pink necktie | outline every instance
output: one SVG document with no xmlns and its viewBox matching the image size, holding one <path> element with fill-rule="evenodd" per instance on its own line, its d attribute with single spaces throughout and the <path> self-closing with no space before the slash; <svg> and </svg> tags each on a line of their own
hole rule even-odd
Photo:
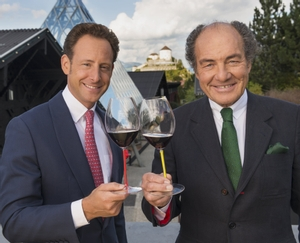
<svg viewBox="0 0 300 243">
<path fill-rule="evenodd" d="M 93 123 L 94 113 L 92 110 L 88 110 L 85 114 L 86 121 L 85 136 L 85 148 L 86 156 L 90 166 L 94 181 L 96 187 L 97 187 L 102 183 L 104 182 L 103 177 L 102 168 L 101 170 L 101 165 L 98 152 L 95 141 L 94 134 L 94 128 Z"/>
</svg>

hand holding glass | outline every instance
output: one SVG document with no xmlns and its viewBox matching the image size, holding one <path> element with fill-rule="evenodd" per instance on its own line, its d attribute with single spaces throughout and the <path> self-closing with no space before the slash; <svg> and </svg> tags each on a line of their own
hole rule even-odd
<svg viewBox="0 0 300 243">
<path fill-rule="evenodd" d="M 159 150 L 161 159 L 163 174 L 166 179 L 166 169 L 164 157 L 164 149 L 171 139 L 175 130 L 175 118 L 172 110 L 168 101 L 165 96 L 160 97 L 148 98 L 143 100 L 140 111 L 141 128 L 142 134 L 152 146 Z M 181 193 L 185 188 L 183 185 L 173 183 L 173 195 Z"/>
<path fill-rule="evenodd" d="M 128 194 L 136 193 L 142 190 L 141 187 L 132 187 L 128 185 L 127 171 L 127 167 L 125 149 L 128 146 L 133 142 L 139 132 L 140 126 L 139 118 L 138 114 L 137 107 L 132 97 L 125 97 L 123 98 L 111 98 L 108 105 L 105 116 L 105 124 L 106 130 L 110 137 L 116 144 L 122 148 L 123 152 L 124 179 L 124 183 L 127 188 Z"/>
</svg>

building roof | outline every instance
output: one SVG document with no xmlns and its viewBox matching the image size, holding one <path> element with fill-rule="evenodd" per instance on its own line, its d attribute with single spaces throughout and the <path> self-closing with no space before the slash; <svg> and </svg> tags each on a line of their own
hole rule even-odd
<svg viewBox="0 0 300 243">
<path fill-rule="evenodd" d="M 0 30 L 0 57 L 4 56 L 6 52 L 10 51 L 15 47 L 26 40 L 27 39 L 33 37 L 31 36 L 41 31 L 41 29 L 20 29 L 18 30 Z"/>
<path fill-rule="evenodd" d="M 165 46 L 160 50 L 171 50 L 169 47 Z"/>
<path fill-rule="evenodd" d="M 66 84 L 66 77 L 61 69 L 60 58 L 62 53 L 62 49 L 48 29 L 20 29 L 18 30 L 0 30 L 0 95 L 0 112 L 1 116 L 0 123 L 0 154 L 1 154 L 4 142 L 5 129 L 8 123 L 12 118 L 37 105 L 46 102 L 58 92 L 64 88 Z"/>
<path fill-rule="evenodd" d="M 142 94 L 143 98 L 147 98 L 155 96 L 165 95 L 168 99 L 168 90 L 166 78 L 165 73 L 164 71 L 145 71 L 141 72 L 128 72 L 129 75 L 140 92 Z M 163 89 L 163 93 L 161 93 L 161 89 Z"/>
<path fill-rule="evenodd" d="M 15 59 L 23 53 L 30 49 L 32 46 L 37 44 L 43 40 L 48 39 L 51 43 L 51 44 L 58 53 L 61 53 L 61 48 L 56 41 L 48 29 L 16 29 L 12 30 L 0 30 L 0 68 L 6 65 Z"/>
</svg>

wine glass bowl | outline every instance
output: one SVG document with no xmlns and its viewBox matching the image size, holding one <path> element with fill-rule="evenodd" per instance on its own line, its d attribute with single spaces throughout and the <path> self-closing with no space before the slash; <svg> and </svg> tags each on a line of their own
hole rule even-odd
<svg viewBox="0 0 300 243">
<path fill-rule="evenodd" d="M 140 110 L 140 114 L 141 130 L 142 134 L 149 143 L 154 147 L 159 150 L 162 164 L 162 169 L 165 178 L 166 176 L 166 170 L 164 158 L 164 153 L 163 149 L 165 148 L 171 139 L 174 133 L 176 124 L 174 114 L 172 109 L 168 101 L 165 96 L 160 96 L 162 97 L 145 98 L 142 103 Z M 173 190 L 172 194 L 175 195 L 181 193 L 185 189 L 183 185 L 173 183 Z"/>
<path fill-rule="evenodd" d="M 139 116 L 136 104 L 132 97 L 125 97 L 121 98 L 111 98 L 108 104 L 105 115 L 105 127 L 107 132 L 110 137 L 118 146 L 122 148 L 123 154 L 124 178 L 124 183 L 127 189 L 128 193 L 132 194 L 141 191 L 141 187 L 132 187 L 128 185 L 127 170 L 126 155 L 125 151 L 126 147 L 130 145 L 134 140 L 139 132 L 140 126 Z"/>
</svg>

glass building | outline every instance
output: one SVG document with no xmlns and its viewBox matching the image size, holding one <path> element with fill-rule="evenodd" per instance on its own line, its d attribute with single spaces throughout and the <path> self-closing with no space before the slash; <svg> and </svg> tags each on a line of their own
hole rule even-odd
<svg viewBox="0 0 300 243">
<path fill-rule="evenodd" d="M 76 24 L 83 23 L 96 23 L 81 0 L 57 0 L 57 1 L 53 8 L 40 28 L 48 28 L 59 44 L 63 47 L 64 40 L 69 32 Z M 138 105 L 141 103 L 143 97 L 135 85 L 120 61 L 118 59 L 115 63 L 114 71 L 112 76 L 110 86 L 106 93 L 101 97 L 100 101 L 104 108 L 106 108 L 108 104 L 109 98 L 114 97 L 133 97 Z"/>
</svg>

